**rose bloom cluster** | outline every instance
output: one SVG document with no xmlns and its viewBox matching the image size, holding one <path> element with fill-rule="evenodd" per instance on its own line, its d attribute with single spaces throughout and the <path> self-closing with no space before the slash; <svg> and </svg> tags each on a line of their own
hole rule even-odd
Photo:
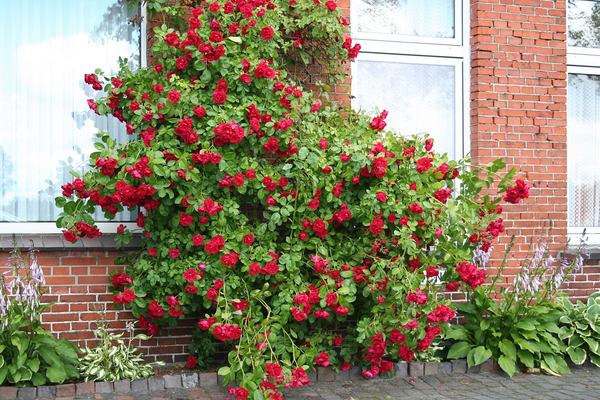
<svg viewBox="0 0 600 400">
<path fill-rule="evenodd" d="M 142 250 L 128 259 L 125 271 L 111 276 L 115 305 L 130 308 L 144 330 L 153 336 L 184 318 L 196 318 L 199 338 L 218 342 L 232 351 L 230 368 L 220 370 L 226 381 L 240 384 L 229 392 L 234 399 L 247 399 L 259 390 L 264 398 L 282 399 L 281 387 L 296 388 L 310 383 L 307 371 L 315 365 L 346 369 L 359 364 L 368 379 L 390 370 L 397 360 L 411 360 L 430 348 L 456 314 L 449 303 L 436 296 L 441 283 L 449 290 L 471 290 L 485 283 L 485 270 L 473 263 L 474 250 L 487 251 L 504 229 L 501 202 L 517 203 L 528 197 L 529 188 L 523 181 L 511 182 L 486 198 L 479 193 L 495 186 L 479 176 L 498 173 L 503 167 L 498 162 L 482 169 L 435 151 L 433 138 L 404 138 L 386 131 L 387 110 L 372 118 L 324 103 L 288 77 L 289 51 L 329 51 L 340 66 L 356 56 L 361 47 L 344 36 L 347 24 L 334 1 L 300 0 L 288 1 L 257 0 L 209 3 L 204 7 L 183 10 L 187 23 L 181 30 L 158 26 L 152 50 L 154 65 L 133 72 L 124 66 L 114 78 L 87 74 L 85 80 L 95 90 L 108 89 L 104 96 L 88 102 L 93 111 L 122 121 L 132 140 L 120 145 L 107 135 L 101 136 L 86 175 L 62 186 L 63 194 L 56 203 L 65 210 L 57 221 L 69 241 L 100 236 L 91 216 L 98 207 L 111 219 L 121 210 L 137 210 L 136 223 Z M 118 241 L 127 241 L 132 233 L 123 225 L 118 228 Z M 192 353 L 187 364 L 191 369 L 203 359 Z M 333 41 L 330 49 L 319 48 L 318 41 Z M 324 36 L 310 24 L 322 24 Z"/>
</svg>

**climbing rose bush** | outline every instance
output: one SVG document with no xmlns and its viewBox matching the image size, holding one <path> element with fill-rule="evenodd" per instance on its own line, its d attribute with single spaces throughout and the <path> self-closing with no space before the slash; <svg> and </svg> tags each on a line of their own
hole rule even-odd
<svg viewBox="0 0 600 400">
<path fill-rule="evenodd" d="M 503 232 L 501 200 L 516 203 L 529 195 L 525 182 L 513 183 L 514 171 L 498 177 L 504 165 L 500 160 L 482 167 L 435 152 L 433 139 L 422 137 L 407 138 L 385 131 L 387 111 L 373 118 L 327 104 L 326 96 L 317 97 L 294 83 L 286 71 L 291 66 L 286 50 L 295 46 L 309 46 L 325 35 L 335 39 L 334 60 L 340 65 L 357 56 L 359 47 L 343 36 L 345 23 L 332 1 L 322 4 L 308 0 L 281 2 L 239 0 L 183 10 L 189 18 L 185 30 L 175 30 L 164 25 L 155 29 L 151 68 L 130 71 L 124 62 L 117 76 L 108 77 L 97 71 L 84 79 L 102 95 L 88 104 L 100 115 L 112 115 L 124 123 L 132 138 L 118 145 L 107 133 L 101 133 L 87 173 L 62 186 L 64 194 L 55 201 L 65 209 L 57 221 L 68 241 L 100 236 L 91 213 L 99 206 L 108 218 L 125 209 L 138 210 L 137 224 L 141 232 L 141 250 L 129 259 L 124 272 L 111 276 L 115 303 L 131 309 L 142 327 L 152 335 L 184 318 L 196 318 L 199 331 L 229 347 L 228 365 L 218 370 L 227 382 L 237 382 L 229 391 L 234 398 L 282 399 L 280 389 L 307 385 L 309 368 L 328 365 L 344 370 L 359 364 L 368 379 L 390 370 L 395 361 L 417 359 L 443 332 L 456 312 L 437 292 L 473 289 L 484 282 L 486 273 L 472 262 L 474 251 L 487 252 L 495 238 Z M 308 19 L 317 24 L 300 32 L 289 32 L 288 26 L 299 27 L 298 19 Z M 127 241 L 133 233 L 119 226 L 119 241 Z M 187 365 L 193 367 L 197 359 L 192 354 Z"/>
</svg>

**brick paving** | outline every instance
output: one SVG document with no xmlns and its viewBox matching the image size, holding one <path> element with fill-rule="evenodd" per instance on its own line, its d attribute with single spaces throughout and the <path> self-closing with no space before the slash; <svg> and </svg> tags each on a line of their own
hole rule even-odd
<svg viewBox="0 0 600 400">
<path fill-rule="evenodd" d="M 559 377 L 540 375 L 520 375 L 510 378 L 493 373 L 426 376 L 419 378 L 397 378 L 370 380 L 361 380 L 353 382 L 318 383 L 305 388 L 289 392 L 285 399 L 294 400 L 432 400 L 456 399 L 475 400 L 498 399 L 533 400 L 600 400 L 600 368 L 577 368 L 572 374 Z M 226 397 L 225 392 L 216 388 L 208 391 L 201 388 L 192 389 L 173 389 L 141 394 L 102 394 L 78 396 L 78 400 L 221 400 Z"/>
</svg>

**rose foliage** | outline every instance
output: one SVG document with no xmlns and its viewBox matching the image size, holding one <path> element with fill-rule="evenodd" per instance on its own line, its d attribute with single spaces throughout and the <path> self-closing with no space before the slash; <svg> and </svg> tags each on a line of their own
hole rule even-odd
<svg viewBox="0 0 600 400">
<path fill-rule="evenodd" d="M 164 25 L 156 29 L 152 52 L 154 67 L 132 71 L 124 64 L 116 77 L 104 77 L 100 71 L 86 76 L 86 82 L 108 94 L 88 103 L 99 115 L 111 114 L 125 123 L 132 140 L 118 145 L 107 133 L 101 133 L 87 173 L 64 185 L 56 204 L 65 209 L 57 221 L 69 241 L 100 236 L 91 214 L 99 206 L 109 218 L 124 209 L 140 210 L 137 222 L 142 231 L 141 251 L 130 259 L 125 272 L 112 277 L 116 304 L 126 304 L 151 335 L 185 317 L 198 318 L 198 329 L 229 346 L 228 365 L 218 372 L 239 386 L 229 390 L 234 398 L 281 398 L 280 389 L 308 384 L 308 371 L 312 366 L 363 367 L 365 378 L 390 370 L 395 360 L 411 360 L 429 347 L 456 314 L 447 302 L 435 296 L 440 289 L 469 290 L 483 284 L 486 272 L 471 263 L 475 249 L 486 251 L 503 229 L 500 201 L 517 202 L 527 196 L 527 185 L 513 186 L 511 172 L 497 180 L 504 165 L 500 160 L 482 168 L 434 152 L 431 138 L 406 138 L 384 131 L 386 112 L 372 119 L 350 110 L 320 104 L 328 102 L 295 85 L 286 71 L 290 65 L 287 49 L 310 45 L 322 37 L 334 38 L 335 47 L 328 52 L 339 65 L 355 57 L 359 49 L 343 36 L 346 23 L 332 1 L 322 4 L 308 0 L 281 2 L 239 0 L 235 3 L 215 3 L 189 10 L 187 29 L 178 32 Z M 133 234 L 120 227 L 121 241 Z"/>
</svg>

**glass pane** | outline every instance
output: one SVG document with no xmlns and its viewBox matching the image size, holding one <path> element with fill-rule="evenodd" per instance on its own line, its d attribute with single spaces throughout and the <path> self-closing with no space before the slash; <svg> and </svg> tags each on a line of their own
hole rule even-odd
<svg viewBox="0 0 600 400">
<path fill-rule="evenodd" d="M 572 0 L 568 2 L 568 46 L 585 47 L 590 47 L 595 48 L 600 47 L 600 1 L 596 0 Z"/>
<path fill-rule="evenodd" d="M 455 38 L 454 18 L 455 8 L 455 0 L 356 0 L 351 7 L 356 7 L 357 23 L 358 32 L 418 36 L 436 38 Z"/>
<path fill-rule="evenodd" d="M 114 117 L 98 117 L 89 109 L 86 100 L 98 95 L 83 80 L 83 75 L 101 67 L 106 73 L 117 69 L 119 56 L 129 57 L 132 68 L 140 64 L 140 39 L 139 28 L 127 23 L 132 16 L 122 0 L 55 0 L 51 1 L 19 0 L 4 3 L 0 15 L 0 72 L 0 198 L 0 221 L 17 222 L 30 222 L 54 221 L 57 214 L 53 198 L 60 193 L 60 184 L 73 179 L 68 172 L 72 170 L 83 171 L 87 155 L 92 152 L 95 135 L 99 130 L 107 130 L 122 141 L 127 140 L 124 128 Z M 120 220 L 131 220 L 128 213 L 119 217 Z"/>
<path fill-rule="evenodd" d="M 448 152 L 451 157 L 456 157 L 455 140 L 455 120 L 456 116 L 455 91 L 455 67 L 446 65 L 413 64 L 396 62 L 364 61 L 357 61 L 356 73 L 353 77 L 354 93 L 356 97 L 355 106 L 369 112 L 386 109 L 390 112 L 387 119 L 388 127 L 395 130 L 404 135 L 428 133 L 435 139 L 434 149 L 439 152 Z"/>
<path fill-rule="evenodd" d="M 568 89 L 568 201 L 569 226 L 576 227 L 600 227 L 600 169 L 598 161 L 600 157 L 600 75 L 569 74 Z"/>
</svg>

